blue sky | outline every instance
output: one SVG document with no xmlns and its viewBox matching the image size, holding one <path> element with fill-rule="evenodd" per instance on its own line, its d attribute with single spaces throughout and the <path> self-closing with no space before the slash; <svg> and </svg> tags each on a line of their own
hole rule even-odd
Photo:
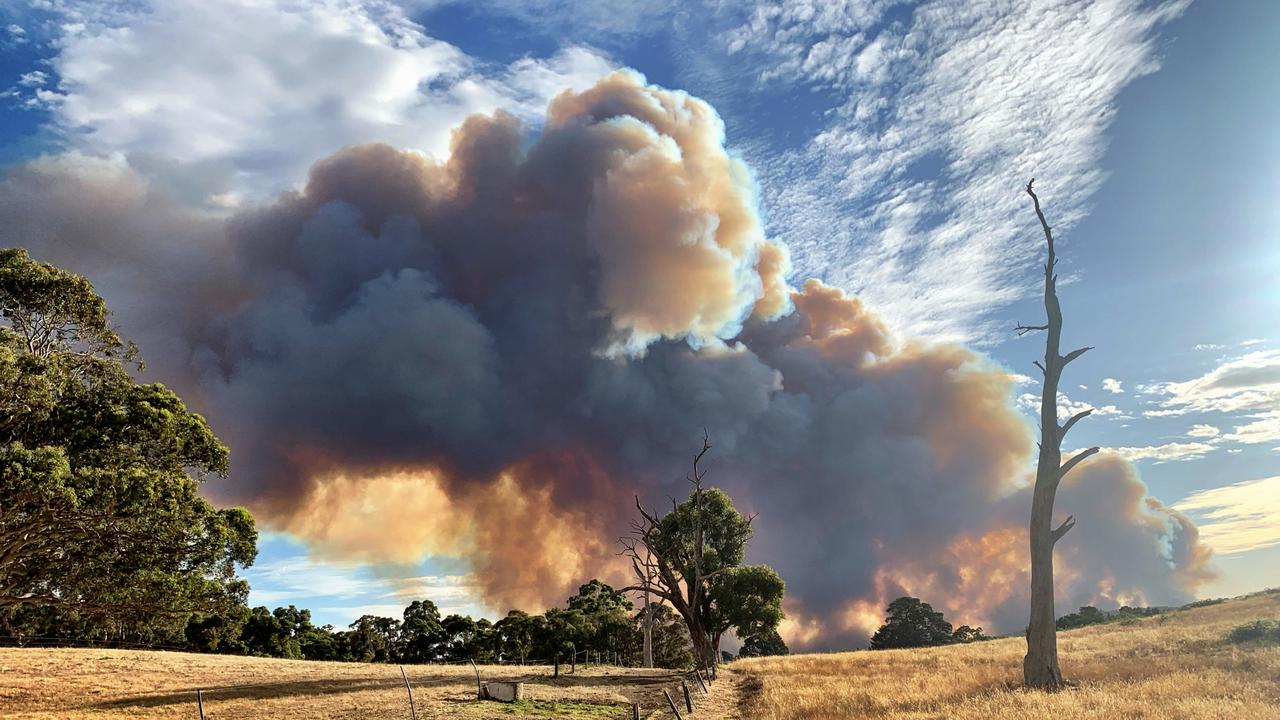
<svg viewBox="0 0 1280 720">
<path fill-rule="evenodd" d="M 635 67 L 651 81 L 708 99 L 724 119 L 728 145 L 753 166 L 771 233 L 791 245 L 796 282 L 816 276 L 862 296 L 900 336 L 969 343 L 1015 372 L 1033 376 L 1039 341 L 1012 337 L 1014 323 L 1038 319 L 1035 274 L 1041 239 L 1020 187 L 1032 173 L 1062 241 L 1067 344 L 1097 346 L 1068 371 L 1063 406 L 1098 408 L 1069 442 L 1114 448 L 1134 461 L 1154 496 L 1189 513 L 1217 550 L 1222 577 L 1201 590 L 1206 595 L 1232 594 L 1277 584 L 1280 565 L 1280 222 L 1280 96 L 1273 73 L 1280 64 L 1280 4 L 1262 0 L 1171 2 L 1045 0 L 1026 12 L 1023 3 L 899 2 L 692 4 L 668 2 L 578 3 L 572 11 L 550 2 L 327 1 L 304 12 L 286 2 L 84 2 L 46 0 L 0 9 L 0 164 L 13 164 L 44 154 L 79 153 L 118 159 L 146 171 L 212 212 L 228 211 L 297 185 L 310 162 L 347 144 L 378 139 L 442 156 L 450 128 L 470 113 L 507 108 L 535 127 L 547 99 L 566 87 L 584 88 L 613 67 Z M 267 533 L 250 578 L 254 603 L 306 605 L 321 621 L 345 624 L 364 611 L 390 614 L 423 592 L 447 609 L 489 615 L 459 559 L 430 558 L 395 573 L 314 556 L 305 545 L 280 533 Z M 295 62 L 311 73 L 277 72 Z"/>
</svg>

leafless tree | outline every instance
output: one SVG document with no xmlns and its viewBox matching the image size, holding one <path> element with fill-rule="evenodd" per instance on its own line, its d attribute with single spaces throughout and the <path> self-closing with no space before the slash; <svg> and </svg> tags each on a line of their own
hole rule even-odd
<svg viewBox="0 0 1280 720">
<path fill-rule="evenodd" d="M 652 555 L 649 551 L 645 550 L 645 557 L 642 562 L 637 554 L 632 558 L 632 567 L 637 587 L 644 588 L 638 591 L 642 596 L 643 603 L 642 626 L 642 667 L 649 668 L 654 668 L 652 636 L 654 605 L 652 601 L 653 592 L 657 582 L 657 573 L 653 562 Z M 624 539 L 624 545 L 628 545 L 629 539 Z M 629 554 L 626 549 L 623 554 Z"/>
<path fill-rule="evenodd" d="M 1099 451 L 1098 446 L 1083 450 L 1062 464 L 1061 442 L 1073 425 L 1091 413 L 1093 409 L 1086 409 L 1073 415 L 1059 426 L 1057 418 L 1057 394 L 1062 371 L 1071 362 L 1092 348 L 1084 347 L 1060 355 L 1060 342 L 1063 318 L 1056 290 L 1056 257 L 1052 229 L 1045 219 L 1031 179 L 1026 186 L 1047 243 L 1048 255 L 1044 267 L 1044 301 L 1047 318 L 1045 324 L 1029 326 L 1019 324 L 1016 329 L 1019 336 L 1032 331 L 1046 331 L 1046 344 L 1043 364 L 1036 362 L 1043 375 L 1040 421 L 1041 435 L 1030 522 L 1031 582 L 1030 616 L 1027 631 L 1027 652 L 1024 659 L 1024 684 L 1030 688 L 1058 689 L 1063 683 L 1057 652 L 1054 602 L 1053 551 L 1055 544 L 1073 528 L 1076 520 L 1070 516 L 1054 529 L 1052 523 L 1057 489 L 1064 476 L 1082 461 Z"/>
</svg>

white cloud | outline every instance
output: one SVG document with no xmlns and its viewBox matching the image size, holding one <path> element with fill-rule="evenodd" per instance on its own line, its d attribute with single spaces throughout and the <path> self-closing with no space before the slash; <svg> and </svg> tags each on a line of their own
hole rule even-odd
<svg viewBox="0 0 1280 720">
<path fill-rule="evenodd" d="M 1230 554 L 1265 548 L 1280 544 L 1280 477 L 1270 477 L 1197 492 L 1174 504 L 1173 508 L 1187 514 L 1196 522 L 1202 538 L 1218 553 Z"/>
<path fill-rule="evenodd" d="M 1274 411 L 1252 416 L 1258 418 L 1253 422 L 1235 426 L 1234 432 L 1222 435 L 1224 439 L 1246 444 L 1252 444 L 1280 442 L 1280 411 Z"/>
<path fill-rule="evenodd" d="M 1121 381 L 1113 378 L 1105 378 L 1102 382 L 1103 389 L 1114 394 L 1123 394 L 1124 392 Z"/>
<path fill-rule="evenodd" d="M 36 70 L 22 74 L 19 78 L 18 85 L 24 87 L 29 87 L 42 86 L 48 82 L 48 75 L 42 71 Z"/>
<path fill-rule="evenodd" d="M 1225 361 L 1207 373 L 1187 381 L 1155 384 L 1150 387 L 1153 392 L 1165 396 L 1158 409 L 1143 413 L 1153 417 L 1178 415 L 1194 412 L 1215 412 L 1232 413 L 1258 411 L 1280 410 L 1280 351 L 1264 350 L 1253 352 Z"/>
<path fill-rule="evenodd" d="M 333 563 L 318 561 L 302 554 L 258 563 L 245 572 L 252 579 L 254 602 L 270 602 L 264 598 L 305 597 L 358 598 L 378 589 L 381 585 L 377 580 L 367 576 L 358 565 L 351 563 Z"/>
<path fill-rule="evenodd" d="M 1203 343 L 1197 344 L 1192 348 L 1198 351 L 1219 350 L 1224 349 L 1228 346 L 1220 344 Z"/>
<path fill-rule="evenodd" d="M 1124 412 L 1114 405 L 1095 406 L 1087 402 L 1071 400 L 1066 394 L 1060 391 L 1057 397 L 1057 416 L 1060 421 L 1064 421 L 1077 413 L 1087 410 L 1092 410 L 1092 416 L 1114 416 L 1119 419 L 1129 418 Z M 1034 415 L 1038 415 L 1041 399 L 1040 395 L 1035 393 L 1022 393 L 1017 400 L 1018 405 L 1026 411 Z"/>
<path fill-rule="evenodd" d="M 1214 445 L 1202 442 L 1173 442 L 1155 446 L 1103 448 L 1132 461 L 1150 459 L 1155 460 L 1159 463 L 1174 461 L 1198 460 L 1216 449 Z"/>
<path fill-rule="evenodd" d="M 1187 436 L 1197 438 L 1212 438 L 1216 437 L 1221 433 L 1218 427 L 1206 424 L 1195 424 L 1187 431 Z"/>
<path fill-rule="evenodd" d="M 596 51 L 573 46 L 547 59 L 524 58 L 506 67 L 487 67 L 448 43 L 434 39 L 393 4 L 379 0 L 326 0 L 307 4 L 281 0 L 170 0 L 107 10 L 92 3 L 69 3 L 62 12 L 75 23 L 65 25 L 52 66 L 57 76 L 56 122 L 83 152 L 139 154 L 158 156 L 186 165 L 218 165 L 255 192 L 271 192 L 298 182 L 311 162 L 351 143 L 380 141 L 441 156 L 447 155 L 450 130 L 469 114 L 505 108 L 524 118 L 537 117 L 550 97 L 564 89 L 586 87 L 611 68 L 609 61 Z"/>
<path fill-rule="evenodd" d="M 391 603 L 373 604 L 347 606 L 320 606 L 317 611 L 337 618 L 336 625 L 340 627 L 349 625 L 359 618 L 366 615 L 397 619 L 402 617 L 405 606 Z"/>
<path fill-rule="evenodd" d="M 1242 347 L 1249 347 L 1264 344 L 1269 341 L 1264 338 L 1254 338 L 1242 341 L 1239 345 Z"/>
<path fill-rule="evenodd" d="M 1156 30 L 1188 6 L 1185 0 L 1155 4 L 1136 0 L 1083 4 L 1074 0 L 1045 0 L 1030 13 L 1021 4 L 936 0 L 915 6 L 906 18 L 886 16 L 897 3 L 866 0 L 817 4 L 804 0 L 760 4 L 721 40 L 729 51 L 761 60 L 760 82 L 782 88 L 814 87 L 838 98 L 823 127 L 807 145 L 781 157 L 754 153 L 777 233 L 790 244 L 797 273 L 821 278 L 853 290 L 906 333 L 961 340 L 1007 338 L 1007 322 L 992 323 L 992 311 L 1031 291 L 1044 243 L 1022 188 L 1029 177 L 1040 176 L 1040 195 L 1061 237 L 1084 215 L 1087 201 L 1103 179 L 1099 164 L 1118 93 L 1132 80 L 1157 69 Z"/>
<path fill-rule="evenodd" d="M 416 575 L 402 576 L 384 572 L 380 573 L 363 563 L 324 560 L 305 554 L 295 554 L 259 562 L 245 571 L 244 575 L 251 583 L 250 604 L 257 605 L 299 604 L 310 607 L 327 620 L 344 626 L 363 614 L 370 614 L 399 617 L 406 605 L 417 599 L 431 599 L 443 613 L 475 614 L 486 610 L 481 601 L 481 589 L 474 579 L 466 575 Z M 263 542 L 271 544 L 276 535 L 265 532 Z"/>
</svg>

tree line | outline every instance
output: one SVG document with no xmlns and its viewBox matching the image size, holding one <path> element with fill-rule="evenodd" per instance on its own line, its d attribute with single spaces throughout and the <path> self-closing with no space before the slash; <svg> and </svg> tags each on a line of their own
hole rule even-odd
<svg viewBox="0 0 1280 720">
<path fill-rule="evenodd" d="M 27 605 L 0 613 L 0 634 L 11 644 L 122 643 L 191 651 L 314 660 L 401 663 L 464 662 L 491 663 L 553 663 L 557 657 L 567 665 L 573 656 L 609 659 L 627 665 L 641 665 L 642 614 L 636 611 L 631 600 L 607 584 L 593 578 L 561 606 L 536 615 L 513 609 L 496 622 L 460 614 L 443 615 L 432 600 L 415 600 L 404 608 L 400 618 L 362 615 L 345 629 L 313 624 L 310 610 L 292 605 L 276 608 L 239 606 L 226 613 L 192 613 L 181 626 L 170 623 L 140 624 L 126 629 L 103 624 L 99 619 L 67 608 Z M 679 668 L 692 666 L 691 644 L 682 622 L 668 607 L 654 607 L 653 633 L 655 666 Z"/>
</svg>

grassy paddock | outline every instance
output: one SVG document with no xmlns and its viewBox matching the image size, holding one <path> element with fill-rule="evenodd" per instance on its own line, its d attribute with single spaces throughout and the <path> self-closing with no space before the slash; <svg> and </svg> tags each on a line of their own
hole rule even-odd
<svg viewBox="0 0 1280 720">
<path fill-rule="evenodd" d="M 855 652 L 742 660 L 725 667 L 708 698 L 695 688 L 696 719 L 823 720 L 833 718 L 1020 718 L 1280 718 L 1280 646 L 1266 641 L 1234 643 L 1228 639 L 1234 628 L 1256 620 L 1280 619 L 1280 593 L 1273 592 L 1131 622 L 1095 626 L 1059 633 L 1063 672 L 1076 686 L 1059 693 L 1023 692 L 1019 687 L 1023 640 L 1016 638 L 932 649 Z M 321 719 L 409 718 L 400 671 L 394 666 L 123 650 L 0 648 L 0 716 L 8 720 L 83 720 L 87 718 L 195 718 L 195 689 L 205 687 L 207 720 L 240 718 Z M 524 702 L 514 705 L 475 701 L 475 679 L 470 666 L 404 666 L 413 685 L 418 717 L 424 720 L 451 718 L 628 718 L 630 702 L 639 702 L 648 718 L 670 718 L 662 691 L 666 689 L 680 702 L 679 682 L 642 669 L 580 668 L 576 675 L 552 679 L 549 667 L 480 667 L 484 679 L 528 678 Z"/>
<path fill-rule="evenodd" d="M 1269 592 L 1210 606 L 1191 609 L 1130 622 L 1100 625 L 1059 633 L 1060 658 L 1064 674 L 1074 687 L 1058 693 L 1021 691 L 1021 662 L 1026 646 L 1020 637 L 931 649 L 856 652 L 743 660 L 732 665 L 743 684 L 743 716 L 768 720 L 847 718 L 994 718 L 1280 718 L 1280 645 L 1231 643 L 1227 638 L 1236 626 L 1259 619 L 1280 618 L 1280 593 Z"/>
<path fill-rule="evenodd" d="M 408 698 L 396 665 L 322 662 L 150 651 L 87 649 L 0 648 L 0 718 L 7 720 L 84 720 L 88 718 L 197 718 L 196 689 L 204 689 L 204 708 L 208 720 L 263 718 L 294 720 L 409 718 Z M 476 701 L 475 674 L 470 666 L 404 666 L 412 685 L 419 720 L 529 718 L 630 719 L 630 702 L 638 702 L 649 717 L 662 717 L 654 711 L 665 706 L 664 688 L 678 698 L 679 680 L 665 675 L 667 671 L 579 666 L 577 673 L 553 679 L 551 666 L 480 666 L 481 677 L 487 680 L 526 679 L 525 700 L 516 704 Z M 710 699 L 695 695 L 700 718 L 734 718 L 740 703 L 732 683 L 718 683 Z"/>
</svg>

